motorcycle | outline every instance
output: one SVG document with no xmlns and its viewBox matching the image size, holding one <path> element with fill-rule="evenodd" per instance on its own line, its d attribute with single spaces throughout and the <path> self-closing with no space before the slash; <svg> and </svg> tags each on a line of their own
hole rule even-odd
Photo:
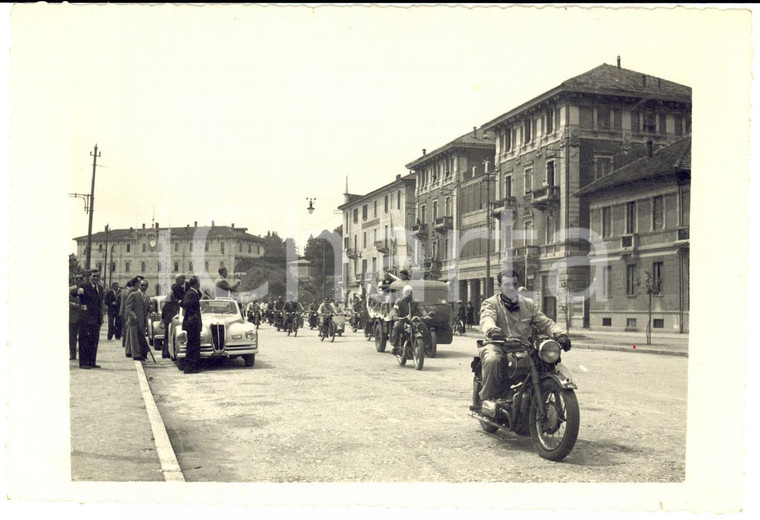
<svg viewBox="0 0 760 520">
<path fill-rule="evenodd" d="M 288 337 L 292 332 L 294 337 L 297 336 L 299 325 L 299 321 L 297 312 L 290 312 L 285 315 L 283 327 L 287 332 Z"/>
<path fill-rule="evenodd" d="M 330 338 L 330 342 L 334 342 L 336 333 L 336 328 L 332 318 L 334 314 L 325 314 L 322 326 L 319 332 L 320 341 L 324 341 L 324 339 L 328 337 Z"/>
<path fill-rule="evenodd" d="M 355 312 L 352 313 L 350 320 L 350 324 L 354 333 L 358 332 L 358 329 L 363 328 L 363 325 L 360 312 Z"/>
<path fill-rule="evenodd" d="M 425 351 L 425 342 L 423 336 L 423 332 L 420 327 L 422 322 L 419 317 L 415 316 L 411 318 L 401 318 L 404 322 L 400 340 L 401 345 L 395 355 L 398 363 L 401 366 L 406 365 L 406 361 L 412 359 L 415 370 L 422 370 L 424 365 Z"/>
<path fill-rule="evenodd" d="M 310 329 L 315 329 L 318 325 L 318 317 L 317 312 L 313 311 L 309 312 L 309 316 L 308 320 Z"/>
<path fill-rule="evenodd" d="M 253 324 L 255 325 L 256 329 L 258 329 L 260 325 L 261 321 L 261 315 L 259 310 L 251 310 L 249 311 L 248 312 L 248 321 Z"/>
<path fill-rule="evenodd" d="M 284 325 L 283 321 L 284 315 L 283 311 L 279 310 L 275 310 L 274 313 L 274 327 L 275 325 L 277 331 L 284 329 Z"/>
<path fill-rule="evenodd" d="M 543 458 L 554 461 L 561 461 L 572 451 L 578 436 L 580 417 L 578 402 L 574 390 L 578 388 L 573 381 L 569 370 L 561 362 L 561 348 L 557 342 L 544 336 L 535 336 L 528 341 L 520 339 L 496 340 L 477 340 L 477 346 L 481 347 L 489 343 L 499 345 L 504 353 L 500 369 L 502 376 L 500 390 L 496 399 L 481 401 L 479 396 L 482 386 L 482 363 L 479 357 L 474 357 L 470 367 L 474 373 L 471 415 L 480 421 L 481 428 L 490 434 L 500 429 L 530 436 L 539 455 Z"/>
</svg>

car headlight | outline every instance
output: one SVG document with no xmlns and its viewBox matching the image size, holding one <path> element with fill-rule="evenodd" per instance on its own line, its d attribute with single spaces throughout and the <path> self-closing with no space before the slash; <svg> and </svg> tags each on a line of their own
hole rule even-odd
<svg viewBox="0 0 760 520">
<path fill-rule="evenodd" d="M 538 349 L 539 357 L 545 362 L 551 364 L 556 362 L 560 357 L 561 348 L 557 342 L 553 340 L 545 340 L 539 345 Z"/>
<path fill-rule="evenodd" d="M 252 341 L 256 338 L 256 334 L 255 330 L 247 330 L 245 334 L 247 339 L 247 340 Z"/>
<path fill-rule="evenodd" d="M 184 330 L 178 334 L 177 339 L 180 345 L 186 345 L 187 343 L 187 334 Z"/>
</svg>

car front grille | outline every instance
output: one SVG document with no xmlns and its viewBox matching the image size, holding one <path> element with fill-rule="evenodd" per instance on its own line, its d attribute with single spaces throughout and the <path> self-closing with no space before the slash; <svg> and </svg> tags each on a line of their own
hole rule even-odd
<svg viewBox="0 0 760 520">
<path fill-rule="evenodd" d="M 225 345 L 225 328 L 224 324 L 211 324 L 210 327 L 211 336 L 213 345 L 216 350 L 222 350 Z"/>
</svg>

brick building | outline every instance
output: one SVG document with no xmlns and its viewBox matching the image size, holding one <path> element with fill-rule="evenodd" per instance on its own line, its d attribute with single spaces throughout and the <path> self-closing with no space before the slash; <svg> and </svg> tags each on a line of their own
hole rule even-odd
<svg viewBox="0 0 760 520">
<path fill-rule="evenodd" d="M 601 293 L 589 297 L 589 322 L 592 329 L 645 331 L 651 317 L 651 331 L 688 332 L 689 300 L 689 229 L 691 162 L 691 137 L 687 136 L 672 144 L 655 151 L 652 143 L 649 154 L 587 185 L 575 194 L 589 206 L 591 230 L 600 237 L 604 247 L 599 251 L 592 249 L 589 254 L 595 285 Z"/>
<path fill-rule="evenodd" d="M 93 233 L 92 244 L 91 265 L 101 270 L 103 282 L 118 282 L 123 287 L 129 279 L 141 274 L 151 282 L 151 293 L 164 294 L 173 282 L 175 275 L 180 272 L 191 273 L 201 276 L 203 285 L 217 277 L 219 267 L 227 267 L 230 274 L 242 275 L 246 269 L 245 264 L 264 255 L 264 242 L 258 237 L 247 233 L 247 228 L 237 228 L 233 225 L 225 226 L 198 226 L 196 221 L 193 226 L 161 228 L 158 223 L 151 227 L 119 229 Z M 87 245 L 87 235 L 77 237 L 77 258 L 84 258 Z M 110 266 L 110 273 L 103 269 L 106 261 Z"/>
</svg>

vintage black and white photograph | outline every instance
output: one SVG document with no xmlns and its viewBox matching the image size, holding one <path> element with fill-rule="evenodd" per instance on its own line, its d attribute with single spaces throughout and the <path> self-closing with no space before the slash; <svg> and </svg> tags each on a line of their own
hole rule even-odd
<svg viewBox="0 0 760 520">
<path fill-rule="evenodd" d="M 7 499 L 75 503 L 174 504 L 482 509 L 739 512 L 744 504 L 745 279 L 749 254 L 749 125 L 753 12 L 740 6 L 381 5 L 84 5 L 16 4 L 10 11 L 10 221 L 7 486 Z"/>
</svg>

